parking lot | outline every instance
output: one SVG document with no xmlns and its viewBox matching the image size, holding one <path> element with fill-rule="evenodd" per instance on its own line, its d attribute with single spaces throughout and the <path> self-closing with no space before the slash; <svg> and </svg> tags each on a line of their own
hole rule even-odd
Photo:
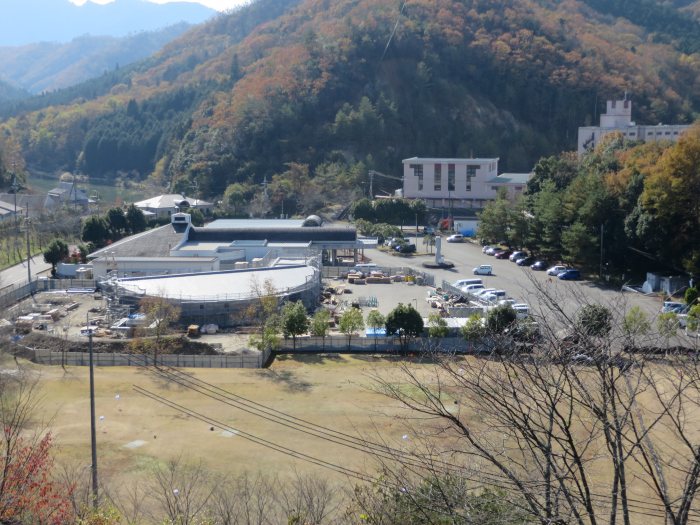
<svg viewBox="0 0 700 525">
<path fill-rule="evenodd" d="M 573 316 L 582 305 L 588 303 L 602 304 L 611 308 L 613 312 L 621 317 L 631 306 L 639 306 L 653 321 L 659 313 L 662 303 L 662 296 L 650 296 L 602 287 L 594 282 L 583 279 L 579 281 L 563 281 L 547 275 L 545 271 L 534 271 L 527 267 L 521 267 L 508 260 L 500 260 L 482 253 L 481 246 L 468 242 L 460 243 L 446 243 L 443 238 L 442 253 L 446 260 L 455 264 L 453 269 L 427 269 L 422 266 L 423 261 L 434 261 L 434 255 L 419 255 L 403 257 L 379 250 L 368 250 L 365 254 L 376 265 L 389 267 L 406 266 L 434 274 L 438 287 L 443 280 L 451 283 L 459 279 L 478 277 L 482 279 L 486 287 L 507 291 L 508 297 L 530 305 L 531 312 L 546 319 L 549 308 L 542 299 L 543 292 L 554 298 L 567 314 Z M 427 293 L 425 286 L 387 285 L 367 285 L 353 286 L 353 294 L 373 295 L 378 298 L 380 311 L 387 314 L 398 302 L 413 303 L 425 318 L 432 310 L 425 300 Z M 493 268 L 493 276 L 474 276 L 473 269 L 482 264 L 490 264 Z M 416 242 L 419 253 L 425 249 L 420 237 Z"/>
</svg>

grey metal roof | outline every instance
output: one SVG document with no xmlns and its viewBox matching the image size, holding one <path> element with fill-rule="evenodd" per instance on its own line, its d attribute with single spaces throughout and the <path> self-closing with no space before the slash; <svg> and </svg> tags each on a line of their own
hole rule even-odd
<svg viewBox="0 0 700 525">
<path fill-rule="evenodd" d="M 526 184 L 531 176 L 531 173 L 504 173 L 487 181 L 490 183 L 513 184 Z"/>
<path fill-rule="evenodd" d="M 185 235 L 186 224 L 169 224 L 121 240 L 90 254 L 90 259 L 102 256 L 117 257 L 167 257 L 174 248 L 184 241 L 188 243 L 210 243 L 228 246 L 237 241 L 241 242 L 241 247 L 245 246 L 245 241 L 266 241 L 270 243 L 324 243 L 335 242 L 356 243 L 357 235 L 355 228 L 343 227 L 290 227 L 281 229 L 276 227 L 260 228 L 225 228 L 191 227 Z"/>
<path fill-rule="evenodd" d="M 244 228 L 240 229 L 220 228 L 193 228 L 189 229 L 188 241 L 196 241 L 230 243 L 234 241 L 259 240 L 266 240 L 271 243 L 289 243 L 335 241 L 355 241 L 357 236 L 355 228 L 339 227 L 321 227 L 317 228 L 299 227 L 290 227 L 281 229 L 274 227 L 270 228 Z"/>
<path fill-rule="evenodd" d="M 218 219 L 204 226 L 204 228 L 211 229 L 228 229 L 232 230 L 253 229 L 284 229 L 301 227 L 304 221 L 303 219 Z"/>
<path fill-rule="evenodd" d="M 183 238 L 183 233 L 175 230 L 171 224 L 143 232 L 123 239 L 94 252 L 89 254 L 89 258 L 93 258 L 101 256 L 128 257 L 166 257 L 170 255 L 170 250 L 176 246 Z"/>
</svg>

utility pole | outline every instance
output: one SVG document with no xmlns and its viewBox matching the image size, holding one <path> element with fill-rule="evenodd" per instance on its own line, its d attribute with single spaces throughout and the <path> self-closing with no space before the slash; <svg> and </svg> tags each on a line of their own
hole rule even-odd
<svg viewBox="0 0 700 525">
<path fill-rule="evenodd" d="M 31 284 L 31 270 L 30 266 L 31 262 L 30 237 L 30 220 L 28 216 L 28 206 L 27 208 L 27 212 L 25 220 L 26 239 L 27 261 L 28 283 Z"/>
<path fill-rule="evenodd" d="M 603 278 L 603 266 L 604 244 L 604 224 L 601 224 L 600 231 L 600 253 L 599 272 L 599 276 L 602 281 Z"/>
<path fill-rule="evenodd" d="M 19 189 L 19 185 L 17 181 L 16 174 L 15 164 L 13 161 L 13 171 L 12 182 L 10 188 L 12 189 L 14 196 L 14 216 L 15 228 L 17 229 L 18 225 L 17 212 L 17 193 Z"/>
<path fill-rule="evenodd" d="M 88 332 L 89 344 L 89 377 L 90 399 L 91 425 L 91 444 L 92 464 L 91 468 L 92 478 L 92 501 L 94 510 L 98 508 L 98 484 L 97 461 L 96 439 L 95 416 L 94 372 L 93 351 L 93 335 L 88 318 L 86 328 Z"/>
</svg>

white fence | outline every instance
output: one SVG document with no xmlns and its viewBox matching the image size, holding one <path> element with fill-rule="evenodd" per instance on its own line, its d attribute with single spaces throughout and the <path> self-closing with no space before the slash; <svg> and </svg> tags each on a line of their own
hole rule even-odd
<svg viewBox="0 0 700 525">
<path fill-rule="evenodd" d="M 17 283 L 9 285 L 0 289 L 0 308 L 6 308 L 13 305 L 34 293 L 49 291 L 63 290 L 67 293 L 82 293 L 87 292 L 96 288 L 96 280 L 74 279 L 37 279 L 29 283 L 17 284 Z"/>
<path fill-rule="evenodd" d="M 255 353 L 243 355 L 187 355 L 165 354 L 158 356 L 158 365 L 166 366 L 192 368 L 262 368 L 269 354 Z M 46 365 L 89 366 L 89 352 L 68 352 L 64 353 L 45 349 L 34 349 L 29 351 L 31 360 L 39 364 Z M 154 364 L 153 356 L 142 354 L 135 354 L 95 352 L 93 355 L 94 365 L 102 367 L 115 366 L 150 366 Z"/>
<path fill-rule="evenodd" d="M 431 350 L 440 349 L 449 352 L 472 353 L 476 351 L 475 345 L 460 337 L 431 338 L 422 337 L 411 340 L 405 350 L 401 349 L 399 339 L 395 337 L 362 337 L 358 335 L 351 337 L 348 343 L 348 336 L 308 337 L 297 337 L 295 346 L 293 340 L 289 338 L 282 341 L 276 353 L 321 353 L 325 352 L 332 353 L 399 353 L 403 351 L 415 353 Z"/>
</svg>

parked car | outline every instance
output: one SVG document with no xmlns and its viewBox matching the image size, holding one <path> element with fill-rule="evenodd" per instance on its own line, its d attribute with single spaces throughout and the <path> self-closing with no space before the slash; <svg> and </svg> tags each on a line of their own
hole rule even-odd
<svg viewBox="0 0 700 525">
<path fill-rule="evenodd" d="M 684 303 L 669 301 L 664 301 L 661 310 L 662 313 L 667 313 L 686 314 L 688 310 L 688 305 Z"/>
<path fill-rule="evenodd" d="M 428 235 L 436 235 L 436 230 L 434 227 L 426 226 L 423 229 L 423 234 Z"/>
<path fill-rule="evenodd" d="M 581 278 L 580 271 L 576 269 L 567 269 L 557 275 L 558 278 L 562 280 L 578 280 Z"/>
<path fill-rule="evenodd" d="M 448 243 L 460 243 L 464 241 L 464 236 L 461 234 L 456 233 L 458 234 L 453 234 L 447 237 L 447 239 L 446 239 Z"/>
<path fill-rule="evenodd" d="M 493 266 L 484 264 L 474 268 L 472 272 L 476 275 L 492 275 L 492 267 Z"/>
<path fill-rule="evenodd" d="M 491 247 L 484 252 L 485 254 L 490 256 L 494 256 L 496 252 L 500 250 L 500 248 L 496 247 Z"/>
<path fill-rule="evenodd" d="M 515 305 L 517 301 L 514 299 L 502 299 L 498 301 L 497 305 L 501 306 L 506 305 L 514 306 Z"/>
<path fill-rule="evenodd" d="M 519 258 L 526 257 L 527 253 L 523 251 L 513 251 L 509 257 L 509 260 L 515 262 Z"/>
<path fill-rule="evenodd" d="M 548 266 L 547 262 L 542 260 L 538 260 L 533 263 L 530 267 L 532 270 L 541 271 L 546 270 Z"/>
<path fill-rule="evenodd" d="M 471 284 L 473 285 L 468 285 L 461 287 L 461 290 L 466 293 L 468 293 L 474 295 L 479 292 L 485 289 L 484 285 L 480 284 Z"/>
<path fill-rule="evenodd" d="M 568 267 L 564 265 L 555 265 L 546 270 L 547 275 L 556 276 L 560 273 L 568 269 Z"/>
<path fill-rule="evenodd" d="M 394 249 L 397 245 L 408 242 L 405 239 L 397 237 L 393 237 L 386 240 L 385 245 L 390 248 Z"/>
<path fill-rule="evenodd" d="M 512 308 L 515 310 L 517 319 L 526 319 L 529 315 L 529 305 L 525 303 L 517 303 L 512 305 Z"/>
<path fill-rule="evenodd" d="M 518 258 L 515 263 L 519 266 L 528 266 L 532 265 L 535 261 L 534 257 L 528 256 L 524 256 L 526 257 Z"/>
<path fill-rule="evenodd" d="M 452 286 L 459 288 L 469 285 L 476 284 L 482 285 L 483 283 L 482 279 L 478 278 L 472 278 L 468 279 L 461 279 L 456 281 L 452 283 Z"/>
<path fill-rule="evenodd" d="M 477 298 L 477 299 L 481 297 L 481 295 L 490 293 L 496 291 L 496 289 L 494 288 L 485 288 L 474 292 L 469 292 Z"/>
<path fill-rule="evenodd" d="M 414 244 L 405 243 L 403 244 L 399 244 L 399 245 L 395 247 L 395 250 L 402 254 L 415 253 L 416 251 L 416 245 Z"/>
<path fill-rule="evenodd" d="M 489 245 L 484 245 L 482 248 L 482 253 L 487 253 L 485 252 L 493 247 Z"/>
<path fill-rule="evenodd" d="M 483 293 L 479 295 L 479 300 L 483 302 L 494 303 L 503 299 L 504 299 L 507 294 L 504 290 L 496 290 L 487 293 Z"/>
<path fill-rule="evenodd" d="M 508 250 L 501 250 L 494 254 L 495 259 L 507 259 L 512 253 L 512 251 Z"/>
</svg>

